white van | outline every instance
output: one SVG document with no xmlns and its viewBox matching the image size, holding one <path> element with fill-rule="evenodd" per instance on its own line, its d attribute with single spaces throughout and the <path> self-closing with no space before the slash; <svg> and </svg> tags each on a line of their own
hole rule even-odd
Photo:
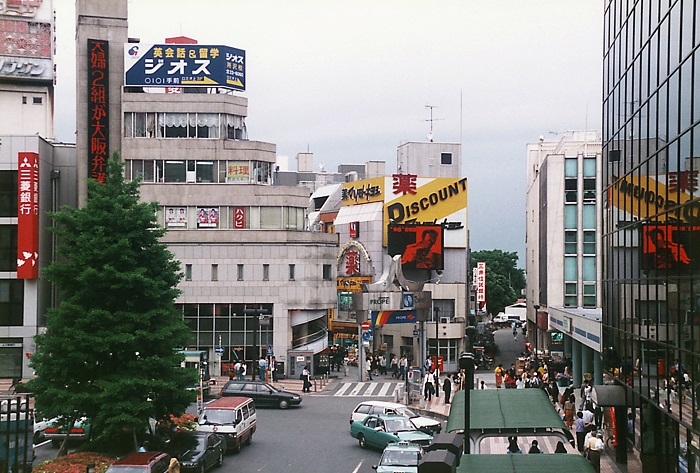
<svg viewBox="0 0 700 473">
<path fill-rule="evenodd" d="M 204 406 L 202 413 L 199 418 L 198 425 L 196 430 L 206 432 L 214 432 L 225 438 L 227 449 L 239 452 L 243 444 L 249 445 L 256 430 L 256 408 L 253 400 L 246 397 L 230 396 L 232 397 L 223 397 L 213 401 Z"/>
</svg>

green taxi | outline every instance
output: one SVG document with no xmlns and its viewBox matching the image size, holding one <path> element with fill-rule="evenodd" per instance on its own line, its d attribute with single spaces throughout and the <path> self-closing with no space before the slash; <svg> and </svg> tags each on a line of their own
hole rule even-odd
<svg viewBox="0 0 700 473">
<path fill-rule="evenodd" d="M 352 437 L 357 438 L 360 446 L 363 448 L 370 446 L 383 449 L 390 443 L 395 443 L 403 441 L 423 446 L 429 445 L 432 440 L 432 436 L 417 429 L 408 417 L 396 415 L 370 415 L 361 421 L 354 421 L 351 425 L 351 433 Z"/>
<path fill-rule="evenodd" d="M 391 443 L 385 448 L 378 465 L 371 466 L 379 473 L 417 473 L 419 461 L 422 459 L 423 453 L 422 446 L 401 441 L 403 442 Z"/>
</svg>

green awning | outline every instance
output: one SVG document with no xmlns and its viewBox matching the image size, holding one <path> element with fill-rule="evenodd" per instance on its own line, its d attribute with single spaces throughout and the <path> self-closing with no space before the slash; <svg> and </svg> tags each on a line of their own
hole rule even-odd
<svg viewBox="0 0 700 473">
<path fill-rule="evenodd" d="M 551 401 L 542 389 L 500 389 L 474 390 L 470 392 L 470 430 L 485 433 L 501 431 L 523 434 L 533 434 L 550 429 L 567 429 L 562 419 L 552 405 Z M 447 432 L 464 431 L 464 390 L 456 392 L 451 404 L 450 412 L 447 424 Z"/>
<path fill-rule="evenodd" d="M 478 455 L 462 455 L 460 465 L 456 468 L 456 473 L 492 472 L 507 473 L 539 473 L 550 471 L 572 473 L 590 473 L 595 471 L 590 463 L 581 455 L 569 454 L 518 454 L 514 455 L 500 454 L 482 454 Z M 519 391 L 527 391 L 527 389 Z"/>
</svg>

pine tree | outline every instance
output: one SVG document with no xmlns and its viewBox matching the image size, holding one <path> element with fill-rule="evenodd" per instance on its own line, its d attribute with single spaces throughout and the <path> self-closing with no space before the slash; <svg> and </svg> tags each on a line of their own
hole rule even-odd
<svg viewBox="0 0 700 473">
<path fill-rule="evenodd" d="M 107 176 L 104 183 L 89 180 L 87 205 L 80 209 L 65 207 L 51 216 L 57 225 L 55 230 L 59 238 L 58 252 L 62 258 L 49 265 L 42 274 L 59 289 L 60 305 L 47 311 L 45 332 L 36 336 L 36 351 L 30 362 L 37 376 L 30 381 L 30 389 L 34 392 L 38 411 L 45 417 L 61 416 L 65 420 L 86 417 L 90 420 L 93 432 L 100 435 L 103 445 L 117 444 L 125 435 L 135 440 L 137 435 L 147 430 L 149 418 L 163 419 L 183 413 L 193 399 L 193 394 L 184 388 L 195 383 L 196 373 L 181 368 L 182 355 L 177 351 L 188 343 L 189 331 L 173 305 L 179 291 L 176 287 L 182 276 L 179 263 L 159 239 L 166 231 L 156 221 L 156 204 L 139 202 L 139 182 L 125 182 L 119 157 L 116 153 L 107 165 Z"/>
</svg>

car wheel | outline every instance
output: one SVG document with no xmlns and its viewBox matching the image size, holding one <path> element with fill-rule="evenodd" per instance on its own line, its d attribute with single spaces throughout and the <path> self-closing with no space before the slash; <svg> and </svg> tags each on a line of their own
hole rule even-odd
<svg viewBox="0 0 700 473">
<path fill-rule="evenodd" d="M 222 449 L 219 453 L 219 455 L 218 460 L 216 465 L 217 467 L 218 468 L 222 466 L 224 461 L 224 454 Z"/>
<path fill-rule="evenodd" d="M 358 441 L 361 448 L 367 448 L 367 444 L 364 435 L 360 434 L 358 434 Z"/>
<path fill-rule="evenodd" d="M 242 448 L 242 446 L 240 440 L 238 440 L 233 450 L 236 453 L 240 453 Z"/>
<path fill-rule="evenodd" d="M 283 399 L 279 401 L 279 408 L 281 409 L 285 409 L 289 407 L 289 403 L 287 400 Z"/>
<path fill-rule="evenodd" d="M 42 433 L 40 432 L 35 432 L 33 436 L 33 444 L 39 444 L 42 439 Z"/>
</svg>

